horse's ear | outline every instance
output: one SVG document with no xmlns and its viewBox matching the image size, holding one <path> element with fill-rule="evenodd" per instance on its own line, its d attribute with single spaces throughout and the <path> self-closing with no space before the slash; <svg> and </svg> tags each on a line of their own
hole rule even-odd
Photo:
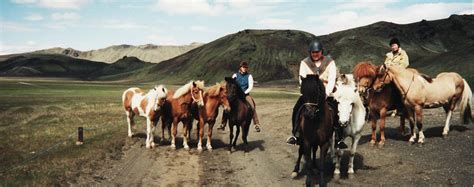
<svg viewBox="0 0 474 187">
<path fill-rule="evenodd" d="M 354 92 L 357 93 L 357 88 L 356 89 L 355 87 Z"/>
<path fill-rule="evenodd" d="M 165 94 L 166 93 L 166 89 L 163 87 L 162 86 L 162 90 Z"/>
<path fill-rule="evenodd" d="M 196 87 L 196 84 L 193 80 L 193 87 Z"/>
</svg>

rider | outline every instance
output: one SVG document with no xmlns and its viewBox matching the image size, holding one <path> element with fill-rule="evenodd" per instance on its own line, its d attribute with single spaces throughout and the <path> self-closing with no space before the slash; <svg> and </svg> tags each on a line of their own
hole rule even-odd
<svg viewBox="0 0 474 187">
<path fill-rule="evenodd" d="M 255 104 L 254 100 L 253 99 L 250 95 L 250 93 L 253 88 L 254 81 L 252 76 L 248 71 L 248 62 L 244 61 L 243 60 L 240 64 L 239 68 L 239 72 L 233 74 L 232 78 L 236 79 L 236 80 L 239 84 L 239 85 L 246 95 L 246 99 L 252 108 L 253 112 L 253 119 L 255 127 L 256 132 L 260 132 L 260 126 Z M 226 114 L 223 114 L 221 123 L 220 127 L 217 128 L 220 130 L 224 130 L 227 120 L 228 119 Z"/>
<path fill-rule="evenodd" d="M 331 94 L 334 89 L 337 76 L 337 69 L 335 63 L 335 61 L 328 56 L 323 56 L 323 48 L 322 43 L 316 40 L 312 42 L 309 46 L 309 57 L 304 59 L 300 62 L 299 77 L 300 75 L 299 83 L 302 83 L 301 77 L 305 77 L 309 74 L 314 74 L 319 75 L 319 78 L 324 82 L 326 93 L 327 102 L 336 113 L 337 115 L 337 103 Z M 297 110 L 302 106 L 304 101 L 301 96 L 298 100 L 293 109 L 292 120 L 292 134 L 287 140 L 287 144 L 299 144 L 298 124 L 295 124 Z M 338 118 L 334 120 L 334 125 L 336 137 L 336 147 L 340 149 L 348 148 L 347 146 L 343 141 L 343 128 L 340 126 Z"/>
<path fill-rule="evenodd" d="M 397 65 L 401 67 L 407 68 L 409 65 L 409 59 L 407 54 L 400 46 L 400 42 L 398 38 L 392 38 L 389 43 L 389 45 L 391 49 L 391 51 L 386 54 L 386 58 L 384 64 L 387 65 Z M 394 117 L 397 113 L 398 110 L 396 109 L 392 112 L 391 116 Z M 402 113 L 398 114 L 401 115 L 401 114 Z"/>
</svg>

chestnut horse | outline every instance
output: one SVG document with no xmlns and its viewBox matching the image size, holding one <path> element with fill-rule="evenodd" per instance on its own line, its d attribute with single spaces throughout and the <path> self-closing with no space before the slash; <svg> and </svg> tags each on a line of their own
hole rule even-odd
<svg viewBox="0 0 474 187">
<path fill-rule="evenodd" d="M 212 86 L 205 92 L 203 96 L 204 106 L 199 108 L 196 103 L 193 104 L 192 109 L 193 116 L 195 120 L 198 120 L 198 131 L 197 135 L 199 138 L 197 147 L 198 151 L 202 151 L 202 141 L 204 134 L 204 127 L 207 122 L 209 124 L 208 129 L 208 133 L 207 142 L 206 146 L 209 151 L 212 151 L 212 147 L 211 142 L 213 127 L 216 121 L 219 106 L 223 106 L 225 111 L 230 112 L 230 106 L 229 102 L 227 98 L 227 92 L 225 87 L 225 83 L 216 83 L 216 85 Z"/>
<path fill-rule="evenodd" d="M 299 148 L 299 155 L 294 169 L 292 175 L 293 176 L 298 173 L 301 157 L 303 155 L 304 155 L 307 174 L 306 182 L 306 186 L 313 186 L 313 168 L 315 167 L 315 163 L 310 154 L 313 153 L 313 157 L 317 156 L 315 154 L 319 145 L 320 151 L 320 176 L 319 180 L 320 186 L 325 186 L 324 175 L 324 162 L 329 148 L 332 143 L 333 139 L 335 112 L 331 109 L 326 101 L 325 89 L 323 83 L 317 75 L 307 75 L 306 78 L 301 77 L 302 81 L 300 90 L 305 103 L 298 109 L 297 116 L 297 125 L 299 125 L 298 129 L 301 135 L 302 143 Z"/>
<path fill-rule="evenodd" d="M 183 147 L 187 150 L 189 150 L 188 141 L 188 133 L 192 127 L 192 123 L 193 119 L 191 111 L 191 107 L 193 102 L 197 103 L 198 107 L 204 106 L 203 95 L 204 81 L 190 81 L 190 82 L 181 87 L 174 93 L 171 91 L 168 92 L 168 97 L 166 102 L 163 107 L 163 129 L 172 122 L 171 149 L 176 149 L 175 141 L 177 133 L 177 127 L 179 122 L 183 122 Z"/>
<path fill-rule="evenodd" d="M 372 132 L 370 144 L 374 146 L 377 142 L 376 134 L 377 126 L 377 120 L 380 119 L 380 142 L 377 144 L 380 146 L 385 146 L 385 135 L 384 131 L 385 125 L 385 120 L 387 115 L 387 111 L 398 109 L 404 110 L 403 103 L 402 105 L 400 92 L 396 89 L 395 85 L 391 84 L 387 85 L 382 89 L 376 92 L 372 87 L 377 76 L 378 70 L 380 66 L 376 66 L 369 62 L 362 62 L 357 64 L 354 68 L 353 73 L 355 79 L 357 83 L 357 87 L 358 91 L 364 99 L 367 106 L 369 110 L 370 121 L 371 121 Z M 399 111 L 402 112 L 402 116 L 400 116 L 400 130 L 402 134 L 405 132 L 405 125 L 406 111 Z"/>
<path fill-rule="evenodd" d="M 247 152 L 248 150 L 248 145 L 247 138 L 251 121 L 253 116 L 253 111 L 250 105 L 245 98 L 245 94 L 240 87 L 238 83 L 235 79 L 228 77 L 225 78 L 226 84 L 226 89 L 228 93 L 227 97 L 231 108 L 228 114 L 230 134 L 229 133 L 230 140 L 228 149 L 231 153 L 233 146 L 235 149 L 237 139 L 240 133 L 240 126 L 242 129 L 242 138 L 244 145 L 244 151 Z M 233 130 L 234 126 L 237 126 L 235 139 Z"/>
<path fill-rule="evenodd" d="M 412 71 L 396 66 L 384 66 L 379 70 L 383 76 L 377 77 L 377 81 L 374 85 L 374 89 L 378 89 L 387 84 L 394 83 L 401 93 L 403 102 L 407 110 L 410 122 L 417 125 L 419 132 L 418 143 L 423 144 L 425 139 L 422 128 L 423 126 L 423 108 L 434 108 L 443 107 L 446 113 L 446 122 L 442 134 L 444 137 L 448 135 L 451 116 L 457 104 L 460 108 L 460 115 L 462 123 L 467 124 L 471 121 L 473 121 L 473 117 L 471 111 L 472 91 L 467 83 L 459 74 L 452 72 L 447 72 L 438 74 L 435 79 L 429 80 Z M 412 126 L 411 135 L 409 142 L 414 144 L 416 136 L 414 128 Z"/>
<path fill-rule="evenodd" d="M 125 111 L 127 117 L 128 127 L 128 136 L 131 137 L 133 136 L 131 129 L 132 125 L 135 129 L 134 115 L 138 115 L 146 117 L 147 136 L 146 141 L 146 148 L 151 148 L 155 146 L 154 139 L 154 130 L 159 119 L 161 114 L 161 107 L 165 102 L 167 95 L 167 89 L 163 85 L 156 86 L 145 94 L 140 88 L 134 87 L 128 89 L 123 93 L 122 97 L 122 101 Z"/>
</svg>

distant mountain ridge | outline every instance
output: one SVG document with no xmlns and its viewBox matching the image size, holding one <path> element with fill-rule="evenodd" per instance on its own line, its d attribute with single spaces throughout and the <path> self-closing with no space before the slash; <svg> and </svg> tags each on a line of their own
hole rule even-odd
<svg viewBox="0 0 474 187">
<path fill-rule="evenodd" d="M 76 58 L 94 61 L 98 61 L 108 63 L 112 63 L 126 56 L 133 56 L 138 58 L 143 61 L 154 63 L 158 63 L 164 60 L 172 58 L 187 52 L 193 49 L 202 45 L 204 45 L 200 43 L 193 43 L 189 45 L 179 45 L 174 46 L 170 45 L 157 45 L 149 44 L 136 46 L 130 45 L 116 45 L 105 48 L 95 50 L 83 51 L 76 50 L 72 48 L 59 48 L 59 47 L 35 51 L 31 53 L 40 54 L 60 54 Z"/>
</svg>

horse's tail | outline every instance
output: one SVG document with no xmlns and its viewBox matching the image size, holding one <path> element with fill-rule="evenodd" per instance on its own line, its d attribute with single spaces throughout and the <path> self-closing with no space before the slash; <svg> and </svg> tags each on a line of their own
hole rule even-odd
<svg viewBox="0 0 474 187">
<path fill-rule="evenodd" d="M 471 122 L 469 121 L 474 121 L 471 111 L 472 92 L 472 91 L 469 86 L 469 85 L 464 78 L 463 80 L 464 84 L 464 89 L 463 91 L 461 100 L 459 104 L 461 108 L 460 109 L 461 120 L 463 124 L 467 124 Z"/>
</svg>

